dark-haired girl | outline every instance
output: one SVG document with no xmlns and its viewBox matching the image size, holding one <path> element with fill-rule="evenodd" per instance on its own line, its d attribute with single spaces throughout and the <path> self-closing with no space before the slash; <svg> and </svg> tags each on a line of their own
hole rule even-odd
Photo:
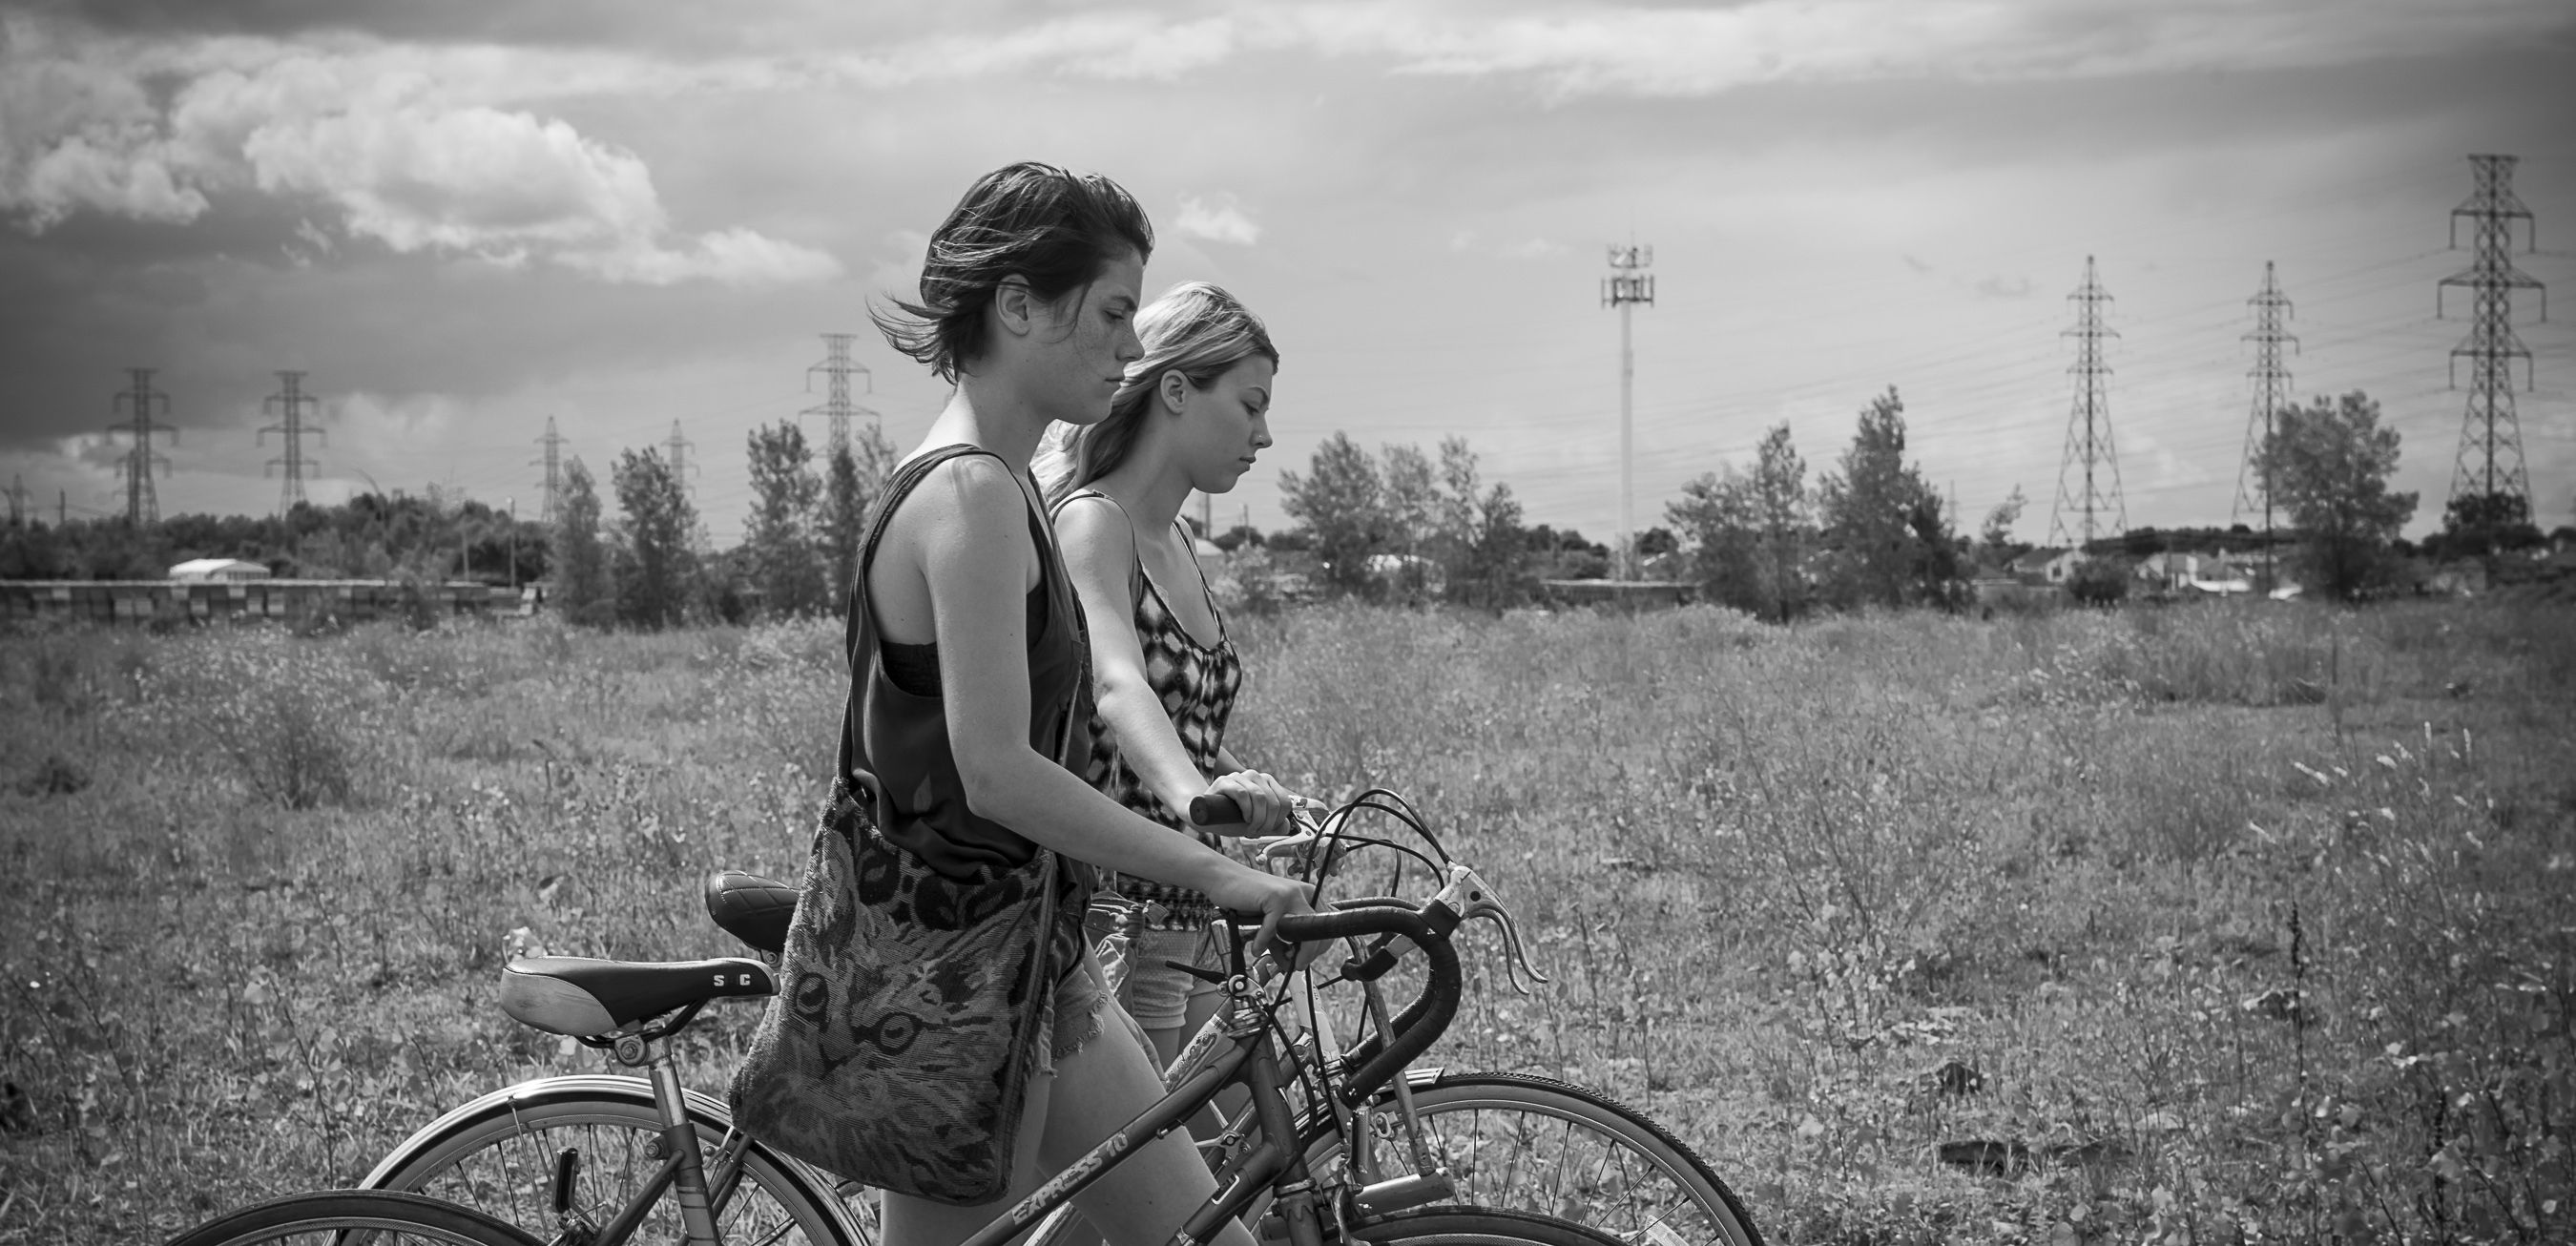
<svg viewBox="0 0 2576 1246">
<path fill-rule="evenodd" d="M 1060 724 L 1087 721 L 1083 622 L 1026 465 L 1049 422 L 1098 423 L 1142 350 L 1133 324 L 1152 230 L 1134 200 L 1112 181 L 1024 163 L 979 178 L 930 240 L 919 297 L 877 317 L 890 342 L 957 387 L 908 463 L 937 457 L 908 493 L 887 499 L 882 535 L 862 567 L 853 615 L 853 681 L 883 680 L 905 695 L 867 697 L 844 736 L 850 779 L 873 782 L 884 835 L 933 865 L 1025 860 L 1041 847 L 1115 872 L 1204 891 L 1217 906 L 1270 919 L 1307 910 L 1304 890 L 1137 815 L 1099 792 L 1050 754 Z M 1066 971 L 1055 999 L 1052 1075 L 1031 1079 L 1020 1127 L 1013 1200 L 1158 1098 L 1162 1087 L 1150 1047 L 1103 985 L 1078 928 L 1087 894 L 1067 896 Z M 1215 1188 L 1185 1133 L 1156 1139 L 1077 1199 L 1082 1211 L 1112 1242 L 1163 1242 Z M 964 1239 L 1008 1202 L 963 1209 L 889 1194 L 884 1231 L 889 1246 L 939 1246 Z M 1229 1246 L 1251 1246 L 1239 1224 L 1224 1231 Z"/>
</svg>

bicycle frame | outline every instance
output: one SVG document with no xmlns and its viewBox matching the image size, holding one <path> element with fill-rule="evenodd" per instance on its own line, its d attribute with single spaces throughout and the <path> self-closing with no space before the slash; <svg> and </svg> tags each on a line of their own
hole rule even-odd
<svg viewBox="0 0 2576 1246">
<path fill-rule="evenodd" d="M 576 1239 L 593 1246 L 623 1246 L 668 1191 L 676 1193 L 686 1246 L 723 1246 L 717 1217 L 739 1183 L 742 1157 L 751 1139 L 737 1127 L 730 1127 L 712 1162 L 703 1153 L 669 1047 L 668 1037 L 643 1040 L 633 1052 L 621 1047 L 617 1054 L 623 1062 L 646 1065 L 662 1121 L 662 1163 L 609 1224 Z M 576 1231 L 568 1216 L 560 1242 Z"/>
<path fill-rule="evenodd" d="M 961 1246 L 999 1246 L 1071 1203 L 1074 1197 L 1114 1169 L 1140 1145 L 1180 1127 L 1231 1085 L 1242 1084 L 1250 1093 L 1250 1114 L 1261 1144 L 1230 1156 L 1216 1173 L 1219 1189 L 1184 1224 L 1172 1241 L 1203 1244 L 1268 1191 L 1282 1195 L 1273 1205 L 1293 1246 L 1321 1246 L 1314 1181 L 1307 1168 L 1300 1132 L 1285 1095 L 1285 1075 L 1271 1031 L 1271 1018 L 1245 969 L 1240 932 L 1232 939 L 1226 1007 L 1173 1067 L 1198 1066 L 1153 1104 L 968 1239 Z M 1233 1043 L 1206 1060 L 1192 1055 L 1214 1034 Z"/>
</svg>

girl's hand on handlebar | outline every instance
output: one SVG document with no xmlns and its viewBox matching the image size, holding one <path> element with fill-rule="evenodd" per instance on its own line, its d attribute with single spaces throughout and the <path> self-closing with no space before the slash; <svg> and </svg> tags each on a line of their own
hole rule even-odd
<svg viewBox="0 0 2576 1246">
<path fill-rule="evenodd" d="M 1219 777 L 1210 785 L 1209 794 L 1231 797 L 1241 814 L 1240 822 L 1230 825 L 1222 824 L 1210 828 L 1223 835 L 1269 837 L 1293 832 L 1296 828 L 1291 820 L 1302 799 L 1268 774 L 1252 770 L 1241 770 Z"/>
</svg>

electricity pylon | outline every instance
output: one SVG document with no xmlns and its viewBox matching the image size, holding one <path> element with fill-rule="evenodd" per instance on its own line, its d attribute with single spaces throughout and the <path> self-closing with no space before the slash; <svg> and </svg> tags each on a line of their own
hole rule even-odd
<svg viewBox="0 0 2576 1246">
<path fill-rule="evenodd" d="M 540 522 L 547 525 L 555 524 L 559 514 L 561 479 L 560 449 L 566 440 L 558 433 L 555 418 L 548 416 L 545 433 L 538 441 L 544 452 L 541 460 L 532 460 L 530 465 L 542 464 L 544 471 L 543 491 Z"/>
<path fill-rule="evenodd" d="M 2103 357 L 2103 340 L 2119 336 L 2104 323 L 2103 305 L 2113 301 L 2098 281 L 2094 257 L 2088 255 L 2083 284 L 2067 298 L 2078 305 L 2077 325 L 2063 334 L 2078 339 L 2078 361 L 2068 369 L 2077 377 L 2056 500 L 2052 508 L 2049 544 L 2069 544 L 2078 549 L 2098 539 L 2106 516 L 2112 533 L 2126 530 L 2125 509 L 2108 406 L 2106 379 L 2112 372 Z M 2081 489 L 2070 482 L 2081 466 Z M 2068 521 L 2070 510 L 2080 517 L 2071 528 Z"/>
<path fill-rule="evenodd" d="M 848 443 L 851 419 L 862 414 L 874 421 L 876 413 L 854 402 L 850 381 L 853 372 L 861 378 L 868 392 L 872 392 L 872 373 L 862 364 L 855 363 L 850 356 L 850 347 L 856 335 L 840 333 L 821 334 L 827 346 L 827 360 L 806 369 L 806 383 L 809 389 L 814 372 L 822 372 L 827 379 L 826 402 L 800 411 L 799 415 L 824 415 L 828 421 L 828 445 L 838 446 Z"/>
<path fill-rule="evenodd" d="M 127 520 L 132 527 L 158 523 L 157 498 L 151 478 L 151 468 L 158 463 L 166 477 L 170 469 L 169 460 L 153 451 L 152 435 L 157 432 L 168 432 L 174 445 L 177 439 L 175 428 L 153 422 L 155 411 L 166 414 L 169 408 L 169 396 L 153 389 L 151 381 L 155 368 L 129 368 L 133 388 L 117 393 L 112 400 L 112 410 L 131 403 L 132 422 L 111 427 L 110 433 L 125 432 L 134 439 L 126 461 L 128 501 Z"/>
<path fill-rule="evenodd" d="M 2443 294 L 2454 285 L 2471 290 L 2475 317 L 2467 337 L 2451 351 L 2451 384 L 2457 386 L 2457 361 L 2465 356 L 2472 364 L 2472 378 L 2448 506 L 2453 517 L 2479 527 L 2529 522 L 2531 499 L 2510 378 L 2510 363 L 2517 357 L 2525 362 L 2527 387 L 2534 384 L 2530 355 L 2511 327 L 2511 295 L 2517 287 L 2542 291 L 2541 318 L 2546 319 L 2545 286 L 2514 267 L 2508 252 L 2513 222 L 2524 222 L 2532 247 L 2536 249 L 2536 223 L 2511 189 L 2510 180 L 2517 156 L 2470 155 L 2477 183 L 2471 198 L 2451 212 L 2452 246 L 2457 248 L 2459 223 L 2466 216 L 2475 226 L 2471 265 L 2437 286 L 2437 316 L 2443 311 Z"/>
<path fill-rule="evenodd" d="M 688 453 L 695 445 L 683 435 L 680 422 L 675 419 L 671 434 L 663 443 L 666 461 L 669 465 L 675 480 L 684 492 L 688 491 L 687 476 L 696 467 L 688 459 Z"/>
<path fill-rule="evenodd" d="M 2248 373 L 2254 385 L 2239 483 L 2230 523 L 2257 509 L 2261 510 L 2267 582 L 2274 530 L 2274 507 L 2271 486 L 2260 470 L 2260 457 L 2273 432 L 2278 411 L 2293 400 L 2291 374 L 2282 360 L 2282 345 L 2298 350 L 2298 339 L 2286 331 L 2285 321 L 2294 314 L 2292 302 L 2278 286 L 2273 262 L 2267 260 L 2262 288 L 2247 301 L 2255 311 L 2256 327 L 2243 338 L 2256 344 L 2256 364 Z M 2269 582 L 2260 586 L 2268 592 Z"/>
<path fill-rule="evenodd" d="M 309 466 L 318 469 L 318 463 L 301 456 L 301 438 L 307 431 L 301 414 L 306 405 L 319 406 L 318 398 L 301 393 L 301 382 L 306 373 L 299 371 L 279 371 L 283 392 L 265 399 L 263 410 L 283 408 L 281 423 L 261 428 L 254 444 L 262 444 L 266 435 L 273 432 L 281 434 L 284 453 L 281 458 L 269 460 L 265 467 L 284 467 L 284 473 L 279 512 L 285 514 L 307 500 L 304 482 L 304 469 Z M 308 430 L 327 444 L 327 432 L 318 426 Z"/>
</svg>

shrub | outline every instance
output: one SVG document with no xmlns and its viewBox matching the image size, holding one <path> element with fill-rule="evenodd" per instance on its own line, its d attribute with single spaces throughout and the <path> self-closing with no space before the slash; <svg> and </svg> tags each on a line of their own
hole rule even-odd
<svg viewBox="0 0 2576 1246">
<path fill-rule="evenodd" d="M 231 775 L 259 799 L 291 810 L 349 803 L 357 793 L 374 730 L 377 702 L 375 683 L 344 645 L 300 641 L 263 629 L 214 638 L 192 648 L 192 663 L 163 706 L 229 763 Z"/>
</svg>

